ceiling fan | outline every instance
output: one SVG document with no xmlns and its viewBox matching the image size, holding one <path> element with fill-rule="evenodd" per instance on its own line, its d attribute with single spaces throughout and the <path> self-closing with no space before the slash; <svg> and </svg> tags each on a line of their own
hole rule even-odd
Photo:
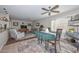
<svg viewBox="0 0 79 59">
<path fill-rule="evenodd" d="M 48 9 L 44 8 L 41 9 L 47 12 L 42 13 L 42 15 L 47 14 L 50 16 L 52 12 L 53 13 L 59 13 L 59 11 L 55 11 L 55 9 L 59 8 L 59 5 L 55 5 L 54 7 L 49 6 Z"/>
<path fill-rule="evenodd" d="M 8 14 L 8 12 L 6 8 L 3 8 L 3 11 L 6 13 L 4 14 Z"/>
</svg>

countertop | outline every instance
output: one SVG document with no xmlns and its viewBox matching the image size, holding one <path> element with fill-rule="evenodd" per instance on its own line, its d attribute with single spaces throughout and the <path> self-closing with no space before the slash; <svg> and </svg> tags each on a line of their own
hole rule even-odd
<svg viewBox="0 0 79 59">
<path fill-rule="evenodd" d="M 67 35 L 71 37 L 79 40 L 79 33 L 77 32 L 72 32 L 74 33 L 70 32 L 66 32 Z"/>
</svg>

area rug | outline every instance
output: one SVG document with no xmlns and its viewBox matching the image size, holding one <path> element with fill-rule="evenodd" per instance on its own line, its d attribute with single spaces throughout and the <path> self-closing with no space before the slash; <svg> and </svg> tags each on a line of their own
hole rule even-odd
<svg viewBox="0 0 79 59">
<path fill-rule="evenodd" d="M 40 44 L 38 44 L 37 38 L 34 38 L 30 40 L 26 40 L 18 42 L 4 46 L 2 50 L 1 49 L 1 53 L 49 53 L 49 51 L 44 48 L 44 43 Z"/>
<path fill-rule="evenodd" d="M 12 43 L 12 44 L 6 45 L 2 48 L 2 50 L 0 51 L 0 53 L 50 53 L 51 52 L 54 53 L 56 51 L 54 50 L 54 46 L 52 46 L 50 45 L 49 50 L 47 50 L 45 49 L 45 45 L 44 42 L 42 44 L 38 44 L 38 41 L 37 38 L 33 38 L 28 40 L 19 41 L 20 42 Z M 76 50 L 76 48 L 73 46 L 67 40 L 61 40 L 60 46 L 61 45 L 61 50 L 59 49 L 59 47 L 57 47 L 57 53 L 76 53 L 76 51 L 79 52 L 79 51 Z M 59 46 L 59 45 L 58 46 Z"/>
</svg>

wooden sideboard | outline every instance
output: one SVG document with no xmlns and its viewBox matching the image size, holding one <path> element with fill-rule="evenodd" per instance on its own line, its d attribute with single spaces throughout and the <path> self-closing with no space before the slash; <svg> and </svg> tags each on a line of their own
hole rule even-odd
<svg viewBox="0 0 79 59">
<path fill-rule="evenodd" d="M 29 30 L 24 28 L 23 29 L 19 29 L 18 31 L 23 32 L 29 32 Z"/>
</svg>

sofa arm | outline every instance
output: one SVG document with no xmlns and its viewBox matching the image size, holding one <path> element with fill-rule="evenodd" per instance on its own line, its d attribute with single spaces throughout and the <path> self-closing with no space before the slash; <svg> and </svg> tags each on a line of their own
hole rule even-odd
<svg viewBox="0 0 79 59">
<path fill-rule="evenodd" d="M 25 33 L 24 32 L 20 33 L 22 32 L 18 32 L 17 37 L 17 39 L 20 39 L 24 37 L 25 35 Z"/>
</svg>

